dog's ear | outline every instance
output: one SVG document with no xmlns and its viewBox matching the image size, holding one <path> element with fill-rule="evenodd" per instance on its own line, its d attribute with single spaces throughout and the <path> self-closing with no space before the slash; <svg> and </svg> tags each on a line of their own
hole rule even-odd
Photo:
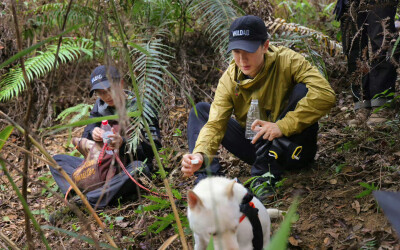
<svg viewBox="0 0 400 250">
<path fill-rule="evenodd" d="M 230 199 L 233 197 L 233 188 L 236 182 L 234 179 L 228 186 L 226 191 L 228 192 L 226 193 L 229 200 Z"/>
<path fill-rule="evenodd" d="M 202 207 L 203 205 L 201 200 L 192 190 L 188 190 L 188 196 L 187 194 L 189 207 L 192 211 L 193 210 L 197 207 Z"/>
</svg>

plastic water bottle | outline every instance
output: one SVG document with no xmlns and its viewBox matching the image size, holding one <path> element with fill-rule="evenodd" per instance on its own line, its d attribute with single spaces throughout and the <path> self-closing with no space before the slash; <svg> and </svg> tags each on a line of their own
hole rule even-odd
<svg viewBox="0 0 400 250">
<path fill-rule="evenodd" d="M 251 140 L 256 134 L 256 132 L 252 131 L 251 128 L 252 123 L 257 119 L 260 119 L 260 113 L 258 101 L 257 99 L 253 99 L 251 102 L 251 104 L 247 114 L 246 125 L 245 135 L 246 139 L 250 139 Z"/>
<path fill-rule="evenodd" d="M 110 143 L 112 139 L 108 137 L 108 136 L 113 134 L 111 126 L 108 124 L 108 120 L 103 120 L 101 125 L 101 129 L 105 130 L 104 131 L 102 135 L 103 141 L 103 143 Z M 107 146 L 105 150 L 106 153 L 109 154 L 113 154 L 113 151 Z"/>
</svg>

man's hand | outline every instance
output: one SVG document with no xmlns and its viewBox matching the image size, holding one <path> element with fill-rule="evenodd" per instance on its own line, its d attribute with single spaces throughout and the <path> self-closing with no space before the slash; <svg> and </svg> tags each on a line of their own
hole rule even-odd
<svg viewBox="0 0 400 250">
<path fill-rule="evenodd" d="M 195 153 L 197 154 L 185 154 L 183 157 L 182 162 L 182 166 L 181 171 L 183 172 L 183 176 L 185 177 L 189 177 L 193 175 L 195 173 L 194 172 L 198 171 L 201 167 L 204 159 L 203 160 L 203 155 L 199 153 Z"/>
<path fill-rule="evenodd" d="M 104 130 L 99 127 L 95 127 L 92 132 L 92 137 L 94 141 L 103 141 L 102 136 L 102 135 L 104 131 Z"/>
<path fill-rule="evenodd" d="M 274 140 L 276 138 L 282 137 L 283 135 L 280 129 L 277 125 L 278 124 L 270 122 L 259 120 L 255 120 L 252 125 L 251 128 L 253 131 L 257 131 L 257 133 L 254 137 L 250 143 L 255 144 L 257 140 L 261 137 L 265 140 L 269 140 L 270 141 Z"/>
</svg>

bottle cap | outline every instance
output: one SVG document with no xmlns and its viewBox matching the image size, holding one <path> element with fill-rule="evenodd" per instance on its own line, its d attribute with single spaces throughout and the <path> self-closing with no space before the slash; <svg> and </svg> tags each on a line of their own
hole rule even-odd
<svg viewBox="0 0 400 250">
<path fill-rule="evenodd" d="M 103 120 L 102 123 L 102 125 L 108 125 L 108 120 Z"/>
</svg>

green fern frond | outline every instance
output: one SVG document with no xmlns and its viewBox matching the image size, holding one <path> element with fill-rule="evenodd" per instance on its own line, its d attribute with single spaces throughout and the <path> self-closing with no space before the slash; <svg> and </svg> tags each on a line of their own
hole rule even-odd
<svg viewBox="0 0 400 250">
<path fill-rule="evenodd" d="M 325 63 L 321 54 L 316 51 L 309 46 L 309 40 L 313 40 L 313 44 L 320 44 L 318 39 L 312 34 L 299 35 L 298 33 L 294 33 L 290 31 L 284 31 L 280 33 L 275 33 L 272 37 L 271 44 L 275 45 L 279 45 L 291 48 L 295 46 L 297 51 L 304 55 L 307 60 L 314 66 L 316 66 L 322 75 L 328 80 L 328 76 Z"/>
<path fill-rule="evenodd" d="M 89 113 L 90 111 L 93 107 L 93 105 L 86 104 L 82 103 L 72 107 L 68 108 L 64 110 L 59 114 L 55 120 L 65 121 L 63 120 L 67 119 L 65 118 L 72 114 L 77 113 L 77 114 L 72 117 L 69 121 L 71 123 L 75 122 L 82 119 L 86 117 L 89 117 Z"/>
<path fill-rule="evenodd" d="M 34 80 L 33 79 L 42 77 L 53 70 L 57 45 L 48 45 L 45 51 L 37 51 L 37 56 L 29 58 L 25 61 L 25 66 L 29 82 Z M 93 41 L 86 39 L 82 39 L 64 38 L 59 53 L 59 59 L 61 63 L 65 63 L 76 60 L 86 55 L 89 58 L 93 58 Z M 0 101 L 6 101 L 16 96 L 25 89 L 26 85 L 20 65 L 17 65 L 2 77 L 0 81 Z M 101 45 L 99 42 L 96 46 L 100 52 L 101 50 Z M 56 68 L 58 68 L 58 64 L 57 62 Z"/>
<path fill-rule="evenodd" d="M 41 6 L 29 12 L 33 13 L 34 17 L 29 21 L 35 24 L 38 28 L 38 30 L 41 30 L 41 27 L 51 28 L 56 25 L 60 28 L 64 20 L 68 3 L 49 3 Z M 68 15 L 67 23 L 67 27 L 71 25 L 80 24 L 90 24 L 94 21 L 96 14 L 96 10 L 89 7 L 74 3 L 72 5 Z"/>
<path fill-rule="evenodd" d="M 169 64 L 168 59 L 174 58 L 172 55 L 173 49 L 162 43 L 161 39 L 153 38 L 147 41 L 143 41 L 139 45 L 148 52 L 144 53 L 135 48 L 131 50 L 131 54 L 135 59 L 134 64 L 135 66 L 134 71 L 138 73 L 136 79 L 138 85 L 141 92 L 141 98 L 145 104 L 144 107 L 143 116 L 133 119 L 128 129 L 130 136 L 128 143 L 129 148 L 134 148 L 138 145 L 140 132 L 143 127 L 143 122 L 142 117 L 147 120 L 148 124 L 156 115 L 156 114 L 160 109 L 162 101 L 162 97 L 167 94 L 164 89 L 164 79 L 165 71 Z"/>
<path fill-rule="evenodd" d="M 162 99 L 162 95 L 164 90 L 163 85 L 164 80 L 163 79 L 164 73 L 162 68 L 166 68 L 170 63 L 166 60 L 174 57 L 171 54 L 172 48 L 162 44 L 160 39 L 155 39 L 141 45 L 148 51 L 148 55 L 142 54 L 136 59 L 134 63 L 135 67 L 135 72 L 140 72 L 137 77 L 138 86 L 142 91 L 143 96 L 142 97 L 145 102 L 149 102 L 152 106 L 156 106 Z"/>
<path fill-rule="evenodd" d="M 233 4 L 233 1 L 227 0 L 205 0 L 203 1 L 199 1 L 191 8 L 192 14 L 201 14 L 200 22 L 207 25 L 206 32 L 210 33 L 208 40 L 212 42 L 212 46 L 224 56 L 226 53 L 229 37 L 229 28 L 234 19 L 244 12 L 241 9 Z"/>
</svg>

